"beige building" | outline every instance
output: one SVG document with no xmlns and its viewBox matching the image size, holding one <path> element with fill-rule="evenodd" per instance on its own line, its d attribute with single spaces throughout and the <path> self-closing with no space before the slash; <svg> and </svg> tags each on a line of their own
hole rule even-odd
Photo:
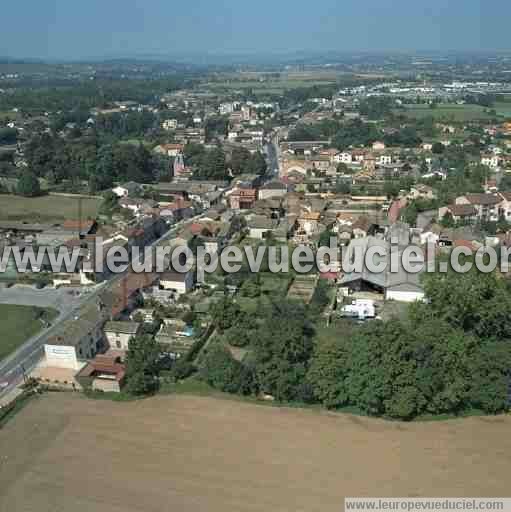
<svg viewBox="0 0 511 512">
<path fill-rule="evenodd" d="M 277 197 L 284 197 L 287 192 L 287 186 L 283 183 L 279 181 L 271 181 L 260 188 L 258 192 L 258 196 L 259 200 L 262 200 Z"/>
<path fill-rule="evenodd" d="M 136 322 L 120 321 L 115 322 L 106 322 L 104 329 L 105 336 L 111 349 L 127 351 L 129 347 L 129 342 L 131 338 L 138 335 L 141 330 L 141 324 Z"/>
<path fill-rule="evenodd" d="M 106 392 L 120 392 L 124 383 L 126 368 L 118 355 L 110 355 L 106 354 L 97 356 L 85 366 L 81 370 L 76 376 L 76 379 L 82 388 Z"/>
<path fill-rule="evenodd" d="M 94 303 L 88 305 L 74 318 L 63 323 L 57 333 L 48 339 L 48 341 L 44 346 L 46 365 L 50 367 L 66 368 L 78 370 L 83 366 L 83 362 L 92 358 L 105 347 L 105 338 L 103 330 L 103 326 L 107 318 L 108 310 L 99 303 Z"/>
</svg>

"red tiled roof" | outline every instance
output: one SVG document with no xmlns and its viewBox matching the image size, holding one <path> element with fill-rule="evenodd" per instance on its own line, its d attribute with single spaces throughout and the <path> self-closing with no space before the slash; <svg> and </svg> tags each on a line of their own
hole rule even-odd
<svg viewBox="0 0 511 512">
<path fill-rule="evenodd" d="M 144 235 L 144 230 L 141 228 L 132 228 L 127 231 L 126 234 L 129 238 L 132 238 L 142 236 Z"/>
<path fill-rule="evenodd" d="M 169 144 L 164 144 L 163 143 L 162 148 L 168 151 L 169 150 L 175 150 L 173 149 L 182 150 L 184 149 L 184 145 L 183 144 L 175 143 L 167 143 Z"/>
<path fill-rule="evenodd" d="M 95 224 L 95 220 L 66 220 L 62 225 L 63 229 L 73 230 L 77 230 L 89 232 Z"/>
<path fill-rule="evenodd" d="M 64 245 L 69 248 L 78 247 L 80 247 L 83 242 L 84 241 L 78 238 L 73 238 L 73 239 L 66 241 Z"/>
<path fill-rule="evenodd" d="M 497 195 L 493 194 L 477 193 L 467 194 L 465 196 L 471 204 L 484 205 L 491 205 L 498 204 L 501 199 Z"/>
<path fill-rule="evenodd" d="M 111 311 L 111 316 L 114 318 L 122 312 L 127 307 L 129 299 L 132 297 L 135 292 L 150 286 L 157 280 L 157 274 L 153 273 L 142 273 L 138 274 L 130 272 L 120 280 L 112 290 L 114 297 L 114 302 Z"/>
<path fill-rule="evenodd" d="M 119 357 L 113 357 L 109 355 L 98 355 L 93 359 L 79 372 L 78 376 L 86 377 L 90 377 L 96 374 L 105 374 L 114 375 L 118 382 L 122 381 L 125 377 L 126 369 L 125 365 L 121 363 Z"/>
<path fill-rule="evenodd" d="M 199 223 L 193 223 L 189 226 L 190 232 L 194 235 L 200 235 L 204 229 L 207 229 L 208 227 L 207 225 Z"/>
<path fill-rule="evenodd" d="M 455 204 L 448 207 L 448 208 L 452 215 L 456 217 L 473 216 L 477 214 L 477 212 L 474 207 L 470 204 Z"/>
<path fill-rule="evenodd" d="M 463 239 L 459 239 L 454 241 L 454 247 L 465 247 L 471 250 L 474 250 L 474 246 L 472 242 L 468 240 Z"/>
<path fill-rule="evenodd" d="M 320 273 L 320 277 L 324 279 L 331 280 L 335 280 L 339 278 L 340 274 L 339 272 L 322 272 L 324 273 Z"/>
</svg>

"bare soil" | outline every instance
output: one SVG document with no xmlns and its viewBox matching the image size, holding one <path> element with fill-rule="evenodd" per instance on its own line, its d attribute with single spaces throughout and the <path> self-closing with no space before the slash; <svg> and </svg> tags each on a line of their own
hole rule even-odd
<svg viewBox="0 0 511 512">
<path fill-rule="evenodd" d="M 134 402 L 93 401 L 80 396 L 62 393 L 47 395 L 37 399 L 10 421 L 0 432 L 0 511 L 50 512 L 159 512 L 163 511 L 254 512 L 342 511 L 344 496 L 505 496 L 510 494 L 511 454 L 511 417 L 479 418 L 427 423 L 401 423 L 305 410 L 283 409 L 212 398 L 177 395 Z"/>
</svg>

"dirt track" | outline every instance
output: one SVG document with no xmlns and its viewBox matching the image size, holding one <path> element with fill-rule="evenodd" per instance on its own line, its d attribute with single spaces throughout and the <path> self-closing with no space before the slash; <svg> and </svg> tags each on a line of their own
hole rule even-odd
<svg viewBox="0 0 511 512">
<path fill-rule="evenodd" d="M 182 396 L 164 397 L 133 403 L 112 403 L 63 394 L 53 394 L 39 399 L 26 408 L 0 431 L 0 512 L 159 512 L 163 511 L 254 512 L 341 511 L 344 496 L 509 496 L 511 468 L 511 417 L 473 418 L 466 420 L 417 424 L 392 423 L 350 416 L 257 406 L 226 400 Z"/>
</svg>

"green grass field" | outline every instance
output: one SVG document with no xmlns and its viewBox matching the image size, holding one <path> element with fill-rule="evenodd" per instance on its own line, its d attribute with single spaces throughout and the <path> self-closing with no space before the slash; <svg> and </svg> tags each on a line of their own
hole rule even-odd
<svg viewBox="0 0 511 512">
<path fill-rule="evenodd" d="M 39 318 L 49 321 L 56 317 L 57 311 L 50 309 L 45 309 L 29 306 L 6 305 L 0 304 L 0 317 L 2 321 L 0 324 L 0 361 L 11 353 L 28 339 L 43 328 L 43 324 Z"/>
<path fill-rule="evenodd" d="M 298 73 L 281 74 L 278 78 L 269 76 L 264 73 L 235 73 L 231 74 L 227 73 L 222 76 L 223 80 L 209 82 L 204 85 L 209 89 L 216 90 L 234 90 L 253 89 L 256 94 L 281 94 L 287 89 L 296 89 L 304 87 L 310 87 L 314 85 L 327 85 L 335 83 L 342 74 L 333 72 L 313 73 Z"/>
<path fill-rule="evenodd" d="M 396 110 L 395 113 L 404 115 L 411 118 L 421 119 L 429 117 L 432 117 L 436 120 L 440 120 L 464 122 L 489 119 L 492 117 L 486 112 L 486 108 L 478 105 L 439 105 L 433 109 L 426 105 L 412 105 L 404 107 L 405 109 Z"/>
<path fill-rule="evenodd" d="M 11 120 L 14 121 L 18 120 L 22 117 L 21 116 L 20 114 L 13 111 L 0 111 L 0 120 L 3 121 Z"/>
<path fill-rule="evenodd" d="M 92 198 L 80 198 L 80 196 L 69 197 L 65 196 L 43 196 L 35 198 L 28 198 L 12 195 L 0 195 L 0 220 L 7 221 L 5 220 L 17 221 L 58 223 L 68 219 L 75 220 L 79 218 L 93 218 L 97 216 L 101 200 Z M 81 213 L 80 215 L 79 199 L 81 199 Z"/>
<path fill-rule="evenodd" d="M 261 291 L 264 293 L 285 295 L 290 283 L 290 279 L 283 277 L 270 274 L 261 276 Z"/>
<path fill-rule="evenodd" d="M 496 102 L 494 106 L 494 108 L 499 116 L 505 117 L 507 118 L 511 118 L 511 102 Z"/>
</svg>

